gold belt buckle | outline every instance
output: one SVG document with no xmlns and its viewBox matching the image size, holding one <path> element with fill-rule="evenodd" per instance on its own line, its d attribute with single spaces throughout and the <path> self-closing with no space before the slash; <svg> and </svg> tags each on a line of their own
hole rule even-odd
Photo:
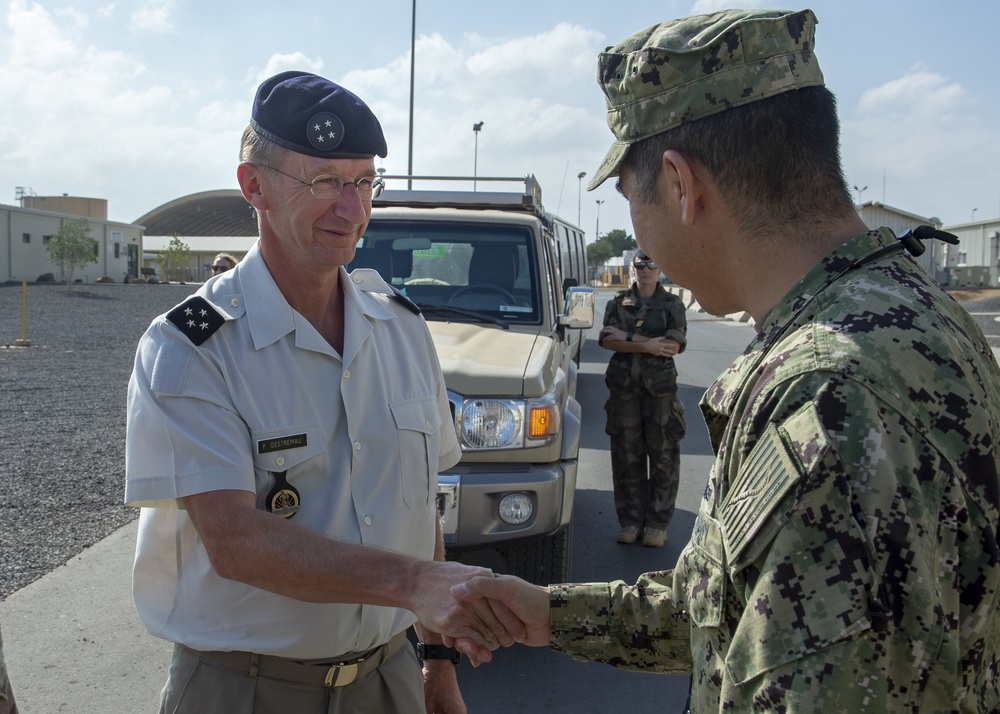
<svg viewBox="0 0 1000 714">
<path fill-rule="evenodd" d="M 348 663 L 335 664 L 330 667 L 325 678 L 325 686 L 334 688 L 349 685 L 357 678 L 358 670 L 358 666 L 364 659 L 358 659 Z"/>
</svg>

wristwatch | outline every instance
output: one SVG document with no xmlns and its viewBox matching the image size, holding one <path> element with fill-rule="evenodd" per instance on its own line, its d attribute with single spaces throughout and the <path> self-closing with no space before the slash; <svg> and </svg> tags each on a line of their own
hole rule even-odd
<svg viewBox="0 0 1000 714">
<path fill-rule="evenodd" d="M 634 332 L 633 330 L 629 330 L 626 335 L 626 341 L 630 341 L 629 342 L 633 341 Z"/>
<path fill-rule="evenodd" d="M 455 648 L 436 644 L 426 644 L 418 640 L 417 645 L 417 656 L 421 664 L 426 660 L 450 660 L 454 666 L 459 664 L 461 655 Z"/>
</svg>

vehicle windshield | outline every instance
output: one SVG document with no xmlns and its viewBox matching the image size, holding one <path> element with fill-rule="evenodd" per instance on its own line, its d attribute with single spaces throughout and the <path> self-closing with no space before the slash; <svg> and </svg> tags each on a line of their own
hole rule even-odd
<svg viewBox="0 0 1000 714">
<path fill-rule="evenodd" d="M 529 229 L 516 226 L 420 221 L 372 221 L 358 246 L 354 260 L 347 267 L 348 271 L 361 267 L 375 268 L 386 281 L 397 288 L 418 305 L 459 308 L 455 310 L 425 310 L 427 320 L 462 321 L 475 318 L 477 312 L 485 317 L 484 321 L 501 320 L 506 323 L 532 324 L 541 322 L 539 287 L 537 281 L 536 257 Z M 463 317 L 462 310 L 474 313 Z"/>
</svg>

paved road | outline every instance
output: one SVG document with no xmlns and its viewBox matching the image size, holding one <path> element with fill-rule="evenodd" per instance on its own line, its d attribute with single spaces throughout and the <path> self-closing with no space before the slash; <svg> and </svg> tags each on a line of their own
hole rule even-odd
<svg viewBox="0 0 1000 714">
<path fill-rule="evenodd" d="M 6 655 L 19 705 L 26 714 L 62 712 L 100 712 L 104 714 L 131 714 L 154 711 L 169 659 L 170 645 L 147 635 L 136 618 L 130 596 L 130 568 L 136 528 L 133 522 L 48 575 L 18 591 L 0 604 Z M 704 388 L 751 339 L 751 327 L 691 313 L 690 349 L 677 360 L 690 430 L 682 445 L 682 486 L 666 549 L 618 546 L 613 540 L 617 530 L 612 503 L 608 441 L 603 431 L 605 390 L 602 378 L 608 355 L 590 340 L 584 350 L 578 391 L 585 417 L 578 492 L 573 580 L 602 581 L 620 578 L 630 582 L 643 572 L 672 566 L 689 533 L 711 460 L 711 450 L 697 403 Z M 492 664 L 474 670 L 466 663 L 460 666 L 460 679 L 470 712 L 607 712 L 623 707 L 670 712 L 681 712 L 687 692 L 687 677 L 627 672 L 592 663 L 579 663 L 546 649 L 515 648 L 499 653 Z M 609 293 L 601 293 L 598 308 L 600 316 Z"/>
</svg>

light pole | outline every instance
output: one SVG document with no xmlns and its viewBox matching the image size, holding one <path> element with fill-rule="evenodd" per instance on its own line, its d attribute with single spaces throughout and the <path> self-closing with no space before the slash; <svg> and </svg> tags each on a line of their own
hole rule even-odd
<svg viewBox="0 0 1000 714">
<path fill-rule="evenodd" d="M 582 178 L 584 178 L 586 174 L 586 171 L 581 171 L 578 175 L 578 220 L 577 225 L 579 226 L 581 222 L 582 188 Z"/>
<path fill-rule="evenodd" d="M 856 192 L 857 190 L 858 196 L 857 203 L 860 208 L 861 202 L 861 195 L 865 189 L 866 191 L 868 187 L 867 185 L 861 188 L 860 188 L 855 185 L 853 187 Z"/>
<path fill-rule="evenodd" d="M 975 214 L 978 210 L 978 208 L 973 208 L 972 211 L 972 217 L 971 219 L 973 223 L 975 220 Z"/>
<path fill-rule="evenodd" d="M 474 192 L 476 189 L 476 182 L 478 162 L 478 134 L 482 129 L 484 122 L 482 121 L 474 124 L 473 129 L 475 137 L 474 169 Z"/>
<path fill-rule="evenodd" d="M 597 216 L 595 228 L 595 240 L 599 239 L 599 222 L 600 208 L 604 201 L 605 200 L 596 200 L 597 208 Z"/>
<path fill-rule="evenodd" d="M 413 163 L 414 91 L 415 61 L 415 32 L 416 10 L 416 0 L 412 0 L 412 7 L 411 34 L 411 56 L 410 87 L 409 110 L 409 138 L 408 177 L 413 177 Z M 412 178 L 408 178 L 407 190 L 412 190 Z"/>
</svg>

